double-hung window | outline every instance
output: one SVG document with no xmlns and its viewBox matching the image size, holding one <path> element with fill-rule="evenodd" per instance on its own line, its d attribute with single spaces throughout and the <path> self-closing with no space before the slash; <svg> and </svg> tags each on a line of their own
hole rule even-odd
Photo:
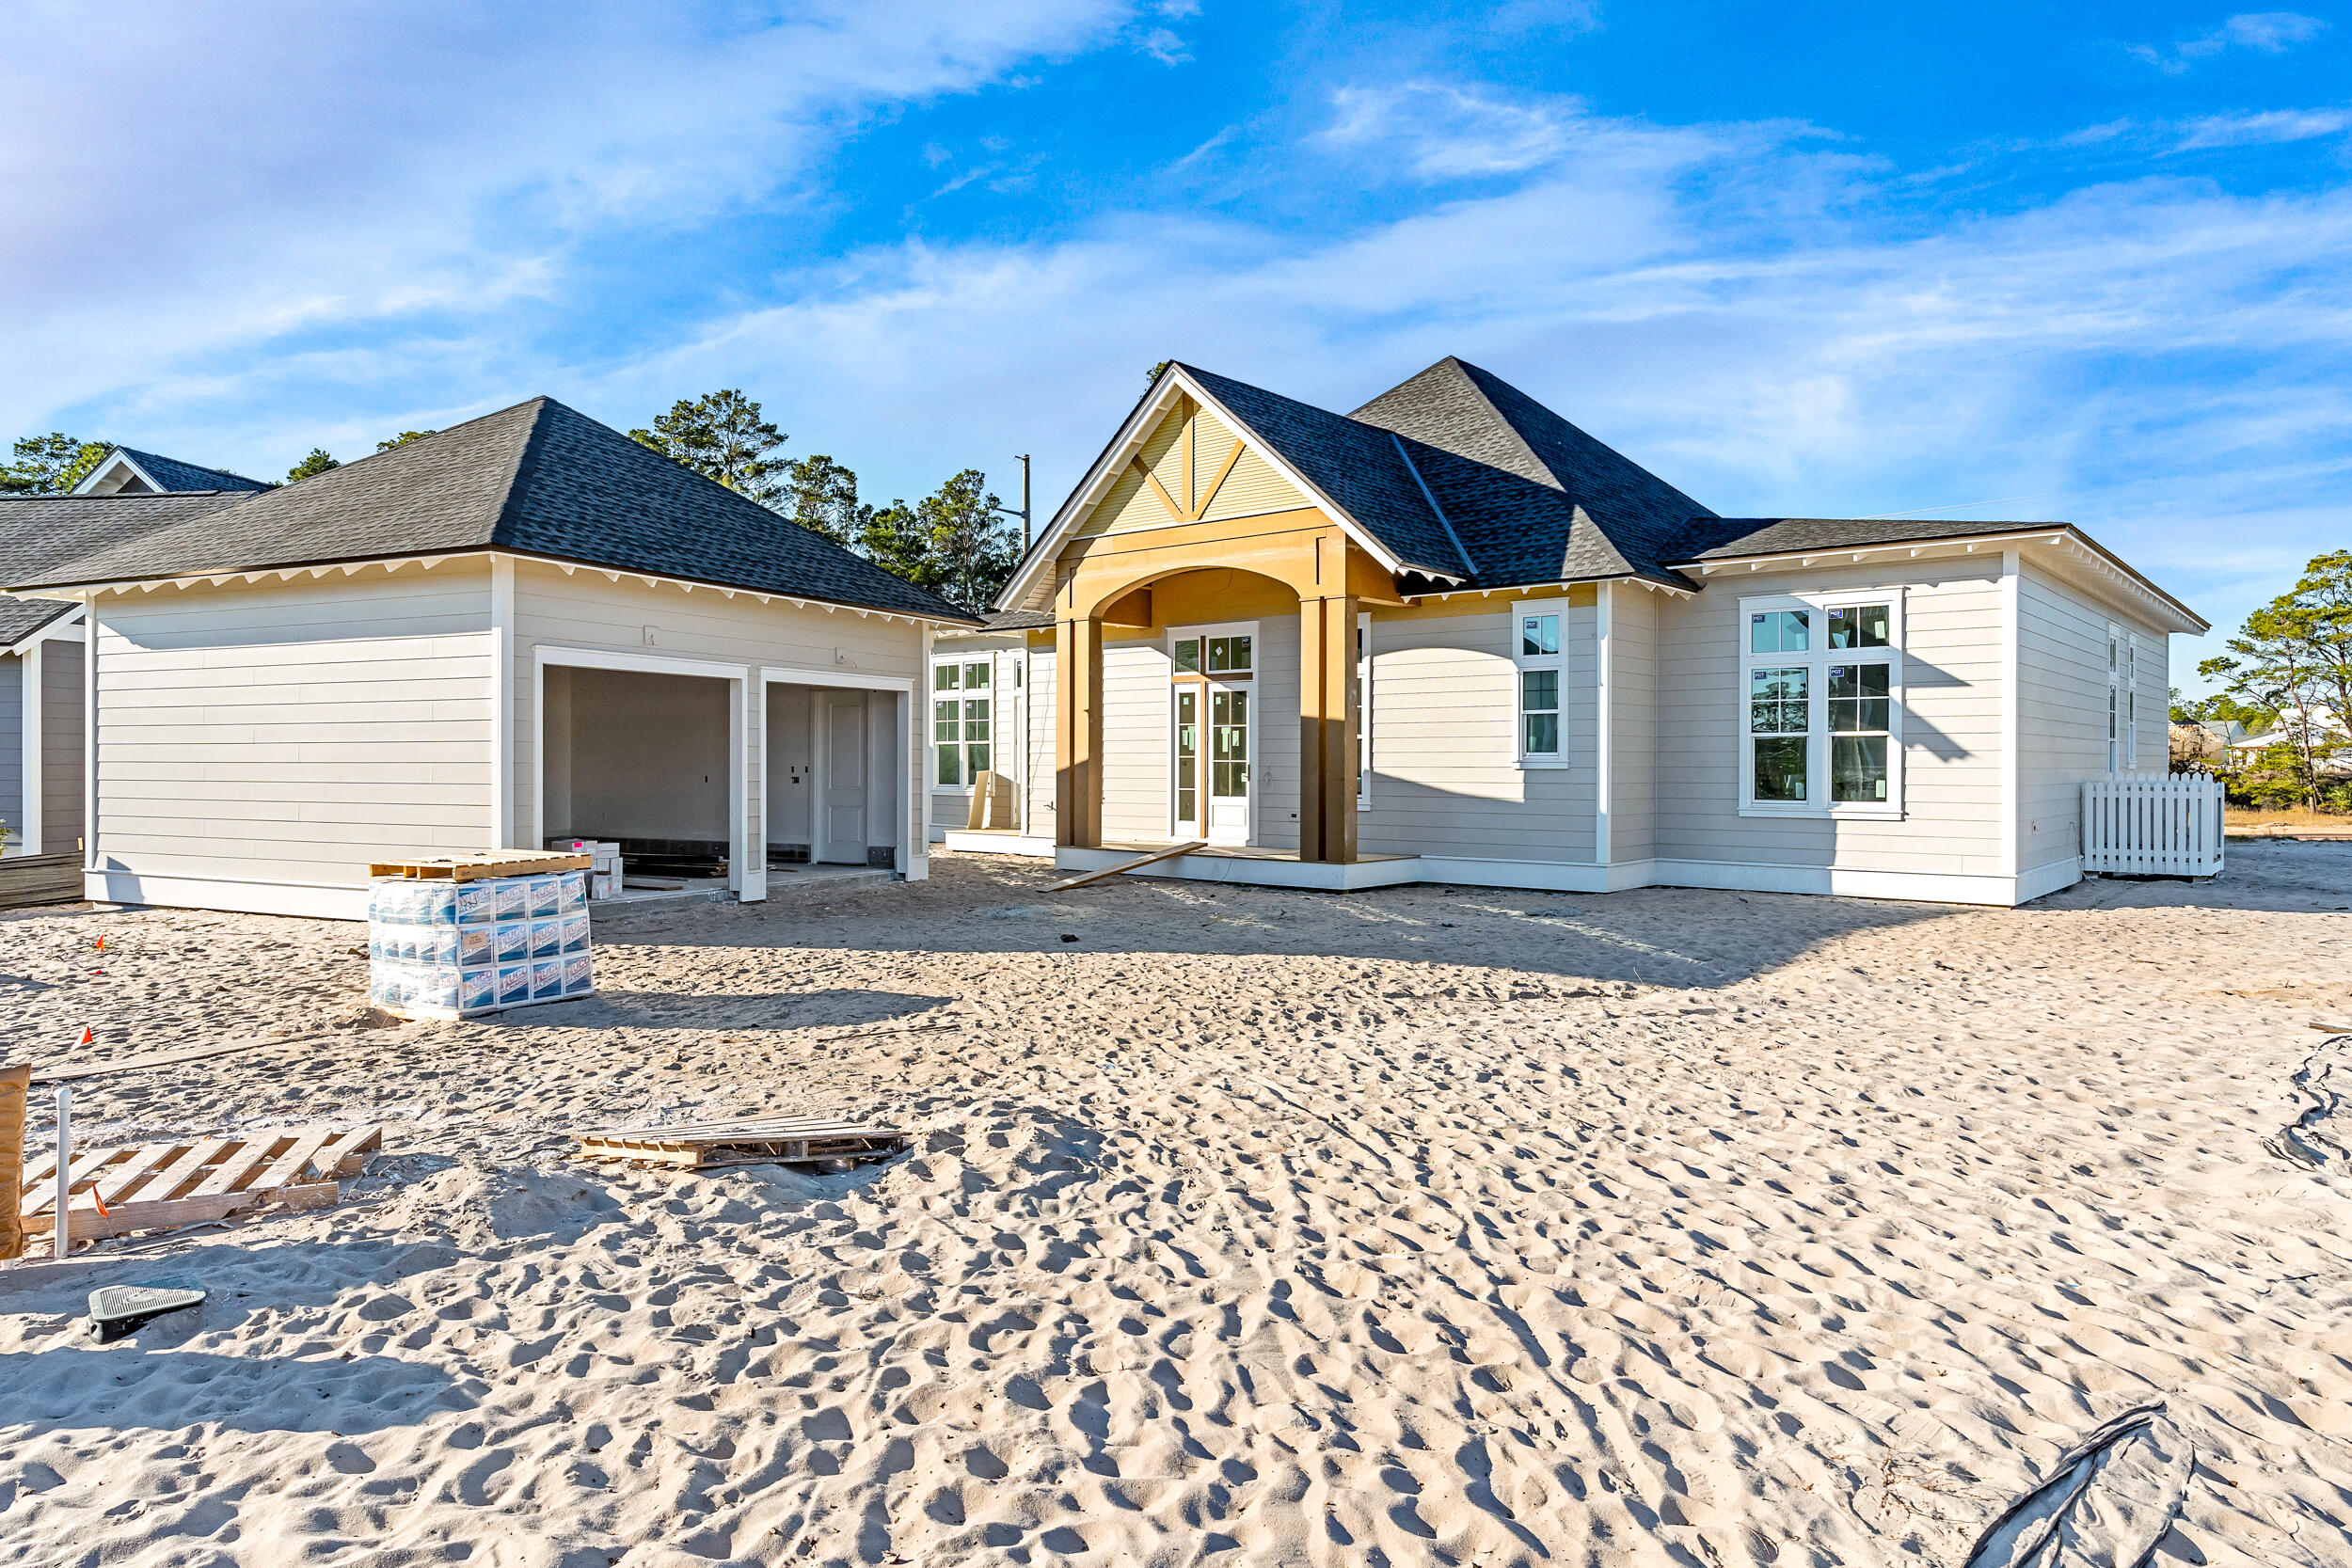
<svg viewBox="0 0 2352 1568">
<path fill-rule="evenodd" d="M 1863 594 L 1792 595 L 1741 600 L 1739 689 L 1740 811 L 1749 815 L 1893 816 L 1901 813 L 1900 592 L 1883 590 Z"/>
<path fill-rule="evenodd" d="M 1518 606 L 1514 615 L 1511 634 L 1517 691 L 1518 753 L 1523 767 L 1560 766 L 1567 762 L 1563 747 L 1563 698 L 1565 683 L 1564 639 L 1567 607 L 1564 601 L 1529 601 Z"/>
<path fill-rule="evenodd" d="M 969 788 L 991 767 L 992 703 L 990 659 L 938 661 L 933 668 L 934 748 L 937 759 L 934 782 L 942 788 Z"/>
</svg>

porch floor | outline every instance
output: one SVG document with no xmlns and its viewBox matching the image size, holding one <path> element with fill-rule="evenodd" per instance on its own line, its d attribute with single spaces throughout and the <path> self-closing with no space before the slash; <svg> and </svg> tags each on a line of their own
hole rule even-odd
<svg viewBox="0 0 2352 1568">
<path fill-rule="evenodd" d="M 1301 861 L 1297 851 L 1249 846 L 1211 846 L 1140 868 L 1130 875 L 1208 881 L 1233 884 L 1334 891 L 1338 892 L 1421 881 L 1421 857 L 1408 855 L 1365 855 L 1346 863 Z M 1107 841 L 1098 848 L 1058 847 L 1054 854 L 1057 869 L 1084 872 L 1105 869 L 1132 857 L 1171 847 L 1177 839 Z"/>
</svg>

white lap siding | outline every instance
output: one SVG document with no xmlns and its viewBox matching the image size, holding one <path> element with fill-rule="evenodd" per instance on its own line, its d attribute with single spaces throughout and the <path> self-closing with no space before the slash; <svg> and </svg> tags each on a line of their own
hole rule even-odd
<svg viewBox="0 0 2352 1568">
<path fill-rule="evenodd" d="M 2020 629 L 2018 837 L 2021 871 L 2061 865 L 2079 855 L 2080 784 L 2106 773 L 2107 633 L 2110 624 L 2122 626 L 2137 640 L 2140 734 L 2137 767 L 2120 755 L 2119 771 L 2164 773 L 2169 767 L 2166 693 L 2167 638 L 2056 577 L 2028 559 L 2023 564 L 2018 591 Z"/>
<path fill-rule="evenodd" d="M 1641 862 L 1655 854 L 1658 714 L 1657 707 L 1658 625 L 1664 595 L 1628 584 L 1612 587 L 1612 652 L 1613 768 L 1611 862 Z"/>
<path fill-rule="evenodd" d="M 1054 839 L 1057 820 L 1057 656 L 1052 646 L 1031 648 L 1027 664 L 1028 700 L 1026 706 L 1028 760 L 1027 786 L 1029 814 L 1026 820 L 1029 836 Z"/>
<path fill-rule="evenodd" d="M 371 859 L 485 848 L 490 842 L 494 777 L 487 568 L 453 561 L 437 567 L 158 592 L 101 598 L 95 648 L 98 709 L 96 860 L 108 897 L 230 908 L 278 908 L 356 914 Z M 342 903 L 236 892 L 239 884 L 351 891 Z M 158 878 L 172 884 L 167 893 L 141 884 Z"/>
<path fill-rule="evenodd" d="M 1482 860 L 1587 863 L 1592 859 L 1595 790 L 1594 599 L 1588 589 L 1571 598 L 1564 619 L 1561 741 L 1565 766 L 1522 768 L 1518 761 L 1518 671 L 1513 658 L 1516 608 L 1497 605 L 1434 616 L 1373 617 L 1371 806 L 1359 816 L 1359 851 L 1369 854 L 1416 854 Z"/>
<path fill-rule="evenodd" d="M 1816 572 L 1718 575 L 1698 596 L 1660 605 L 1658 612 L 1656 855 L 1664 861 L 2002 877 L 2000 694 L 2007 637 L 1995 557 L 1896 572 L 1867 565 Z M 1903 815 L 1899 820 L 1741 816 L 1738 807 L 1745 645 L 1740 596 L 1893 588 L 1904 589 Z"/>
<path fill-rule="evenodd" d="M 1105 840 L 1165 839 L 1170 831 L 1170 666 L 1163 647 L 1158 641 L 1106 642 L 1103 652 L 1102 753 L 1103 757 L 1103 833 Z"/>
</svg>

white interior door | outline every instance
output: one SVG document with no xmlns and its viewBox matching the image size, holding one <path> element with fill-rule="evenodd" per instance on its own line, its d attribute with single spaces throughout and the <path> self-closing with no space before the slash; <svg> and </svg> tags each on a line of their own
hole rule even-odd
<svg viewBox="0 0 2352 1568">
<path fill-rule="evenodd" d="M 1251 689 L 1244 685 L 1228 685 L 1210 680 L 1205 687 L 1209 723 L 1209 755 L 1206 832 L 1200 835 L 1213 844 L 1245 845 L 1250 840 L 1253 708 Z"/>
<path fill-rule="evenodd" d="M 821 860 L 825 863 L 865 865 L 867 847 L 867 792 L 866 700 L 864 695 L 827 694 L 822 700 L 825 711 L 825 765 L 819 806 L 823 814 Z"/>
</svg>

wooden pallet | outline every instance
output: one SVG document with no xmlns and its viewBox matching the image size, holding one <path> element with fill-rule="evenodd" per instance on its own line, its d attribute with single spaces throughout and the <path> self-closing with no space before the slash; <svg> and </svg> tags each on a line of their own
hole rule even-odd
<svg viewBox="0 0 2352 1568">
<path fill-rule="evenodd" d="M 691 1169 L 759 1163 L 803 1164 L 839 1159 L 866 1160 L 885 1157 L 906 1147 L 908 1136 L 899 1131 L 820 1117 L 775 1117 L 638 1130 L 580 1134 L 580 1154 L 585 1158 L 621 1160 Z"/>
<path fill-rule="evenodd" d="M 299 1210 L 331 1206 L 340 1196 L 338 1178 L 359 1174 L 363 1155 L 382 1148 L 381 1126 L 354 1129 L 299 1128 L 119 1148 L 74 1149 L 69 1174 L 69 1229 L 72 1242 L 223 1218 L 238 1211 L 267 1205 Z M 20 1212 L 28 1242 L 55 1234 L 55 1150 L 25 1165 Z"/>
<path fill-rule="evenodd" d="M 370 863 L 370 877 L 399 877 L 416 879 L 447 879 L 460 881 L 587 869 L 593 864 L 591 856 L 552 851 L 501 850 L 472 854 Z"/>
</svg>

